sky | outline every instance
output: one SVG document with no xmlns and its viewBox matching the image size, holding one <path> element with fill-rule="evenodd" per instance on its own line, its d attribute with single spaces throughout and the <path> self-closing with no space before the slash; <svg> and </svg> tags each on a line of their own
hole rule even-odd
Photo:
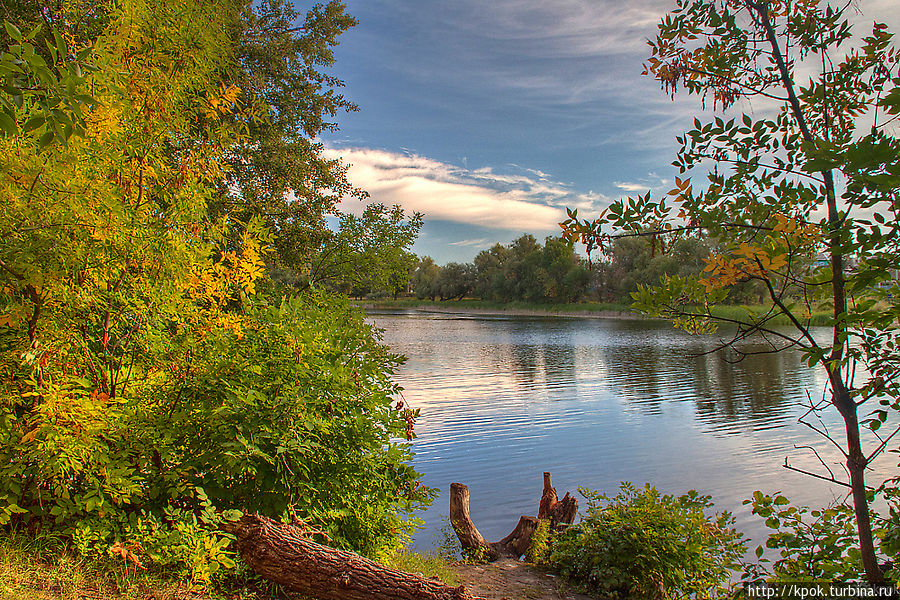
<svg viewBox="0 0 900 600">
<path fill-rule="evenodd" d="M 349 167 L 349 181 L 369 192 L 370 200 L 423 213 L 426 222 L 412 251 L 433 257 L 438 264 L 471 261 L 478 252 L 528 233 L 539 239 L 559 233 L 566 207 L 579 209 L 579 216 L 595 215 L 613 200 L 651 190 L 656 194 L 670 189 L 676 170 L 670 165 L 677 150 L 675 137 L 690 127 L 694 116 L 702 113 L 697 97 L 678 96 L 674 101 L 649 77 L 640 75 L 649 52 L 646 39 L 655 36 L 656 24 L 674 5 L 674 0 L 611 1 L 598 0 L 344 0 L 349 11 L 360 23 L 341 37 L 332 74 L 347 82 L 342 93 L 361 110 L 335 116 L 340 131 L 321 136 L 329 157 L 340 157 Z M 859 1 L 863 21 L 886 20 L 895 32 L 900 21 L 900 2 L 894 0 Z M 340 210 L 361 213 L 361 203 L 347 199 Z M 751 113 L 762 109 L 744 101 L 739 111 Z M 309 8 L 297 0 L 298 11 Z"/>
</svg>

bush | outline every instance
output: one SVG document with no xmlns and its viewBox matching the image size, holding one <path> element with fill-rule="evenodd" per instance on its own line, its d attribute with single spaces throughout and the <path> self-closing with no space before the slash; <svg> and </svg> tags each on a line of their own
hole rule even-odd
<svg viewBox="0 0 900 600">
<path fill-rule="evenodd" d="M 857 536 L 857 525 L 853 507 L 846 503 L 836 502 L 824 508 L 814 508 L 792 505 L 789 499 L 777 492 L 771 495 L 756 491 L 751 499 L 743 502 L 752 506 L 752 513 L 764 519 L 767 527 L 772 530 L 766 541 L 765 547 L 778 552 L 778 558 L 763 557 L 765 550 L 761 546 L 756 549 L 757 563 L 746 565 L 743 578 L 747 581 L 769 581 L 786 582 L 809 581 L 849 582 L 862 580 L 864 572 Z M 898 582 L 896 561 L 900 553 L 900 490 L 893 487 L 883 487 L 877 491 L 883 503 L 889 509 L 883 516 L 870 511 L 870 519 L 877 546 L 882 558 L 889 559 L 885 575 L 889 581 Z M 875 499 L 875 493 L 870 492 L 870 505 Z"/>
<path fill-rule="evenodd" d="M 432 490 L 418 485 L 418 475 L 409 464 L 411 428 L 415 413 L 391 398 L 399 389 L 390 378 L 402 360 L 380 343 L 379 334 L 345 299 L 324 295 L 286 298 L 274 305 L 261 299 L 244 307 L 240 331 L 218 326 L 195 333 L 169 322 L 155 323 L 136 348 L 131 385 L 114 400 L 87 389 L 90 384 L 60 375 L 52 390 L 47 382 L 37 403 L 29 395 L 8 395 L 0 407 L 0 420 L 8 424 L 0 435 L 0 497 L 11 508 L 7 524 L 66 533 L 84 555 L 105 556 L 114 547 L 144 564 L 185 569 L 193 580 L 208 582 L 212 576 L 233 566 L 220 525 L 236 508 L 287 520 L 298 517 L 327 534 L 330 544 L 368 554 L 395 543 L 411 525 L 409 514 L 430 501 Z"/>
<path fill-rule="evenodd" d="M 581 523 L 568 528 L 555 540 L 549 564 L 576 587 L 596 597 L 609 598 L 657 598 L 663 589 L 668 598 L 714 598 L 728 592 L 730 572 L 734 570 L 745 549 L 739 533 L 733 529 L 733 519 L 727 511 L 708 518 L 704 511 L 712 506 L 709 498 L 692 491 L 678 497 L 661 494 L 648 484 L 639 489 L 628 483 L 623 483 L 619 494 L 613 497 L 580 489 L 588 501 L 588 510 Z"/>
</svg>

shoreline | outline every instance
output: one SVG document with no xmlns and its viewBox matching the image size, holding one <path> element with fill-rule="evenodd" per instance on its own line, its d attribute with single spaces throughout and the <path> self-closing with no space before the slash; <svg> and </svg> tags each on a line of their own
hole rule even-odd
<svg viewBox="0 0 900 600">
<path fill-rule="evenodd" d="M 507 308 L 498 307 L 494 308 L 460 305 L 461 306 L 451 306 L 427 304 L 393 305 L 389 303 L 369 302 L 360 302 L 356 304 L 364 310 L 411 310 L 428 313 L 518 317 L 523 316 L 542 317 L 585 318 L 631 320 L 651 320 L 650 318 L 635 312 L 624 310 L 561 310 L 513 307 Z"/>
<path fill-rule="evenodd" d="M 658 321 L 669 322 L 665 318 L 647 316 L 633 311 L 623 305 L 594 305 L 588 304 L 583 308 L 578 305 L 555 305 L 530 307 L 519 303 L 513 303 L 509 305 L 492 305 L 473 300 L 453 301 L 445 303 L 405 300 L 359 300 L 352 303 L 364 310 L 402 311 L 404 310 L 435 314 L 485 316 L 610 319 L 629 321 Z M 713 320 L 721 319 L 720 325 L 746 320 L 746 311 L 755 308 L 741 305 L 724 305 L 715 308 Z M 829 314 L 824 311 L 816 311 L 807 322 L 808 326 L 828 325 Z M 768 325 L 791 326 L 790 321 L 782 315 L 770 321 Z"/>
</svg>

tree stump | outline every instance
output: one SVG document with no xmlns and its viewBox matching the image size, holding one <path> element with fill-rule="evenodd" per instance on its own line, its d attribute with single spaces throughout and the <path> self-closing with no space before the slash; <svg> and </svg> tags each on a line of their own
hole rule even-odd
<svg viewBox="0 0 900 600">
<path fill-rule="evenodd" d="M 538 517 L 522 516 L 513 531 L 499 542 L 488 543 L 478 530 L 471 518 L 469 510 L 469 491 L 466 485 L 459 483 L 451 483 L 450 498 L 450 521 L 463 550 L 469 557 L 492 562 L 503 556 L 521 557 L 526 552 L 541 519 L 550 520 L 551 531 L 555 531 L 559 524 L 567 525 L 572 523 L 577 513 L 577 500 L 567 492 L 562 501 L 558 500 L 557 492 L 551 484 L 550 472 L 544 472 L 544 488 L 539 504 Z"/>
<path fill-rule="evenodd" d="M 307 539 L 309 533 L 294 525 L 280 523 L 263 516 L 245 514 L 240 520 L 224 528 L 236 538 L 235 544 L 242 559 L 260 576 L 282 586 L 290 593 L 313 597 L 319 600 L 484 600 L 469 594 L 463 586 L 451 587 L 437 581 L 386 567 L 354 553 L 330 548 Z"/>
</svg>

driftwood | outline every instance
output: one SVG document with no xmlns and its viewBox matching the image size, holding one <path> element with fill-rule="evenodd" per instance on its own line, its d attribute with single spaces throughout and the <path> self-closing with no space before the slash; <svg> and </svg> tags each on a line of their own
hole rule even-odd
<svg viewBox="0 0 900 600">
<path fill-rule="evenodd" d="M 551 531 L 561 526 L 567 526 L 573 522 L 577 512 L 577 500 L 567 492 L 562 500 L 558 499 L 557 493 L 551 482 L 550 472 L 544 472 L 544 488 L 539 504 L 538 517 L 522 516 L 513 531 L 499 542 L 488 543 L 478 530 L 471 518 L 469 510 L 469 491 L 466 485 L 459 483 L 451 483 L 450 500 L 450 516 L 451 524 L 465 553 L 470 556 L 488 561 L 495 561 L 503 556 L 519 557 L 525 553 L 541 520 L 549 520 Z"/>
<path fill-rule="evenodd" d="M 437 581 L 386 567 L 354 553 L 330 548 L 308 539 L 309 533 L 299 526 L 280 523 L 263 516 L 245 514 L 240 520 L 227 526 L 226 530 L 236 537 L 235 545 L 242 559 L 260 576 L 282 586 L 290 593 L 314 597 L 320 600 L 483 600 L 469 594 L 463 586 L 451 587 Z"/>
</svg>

